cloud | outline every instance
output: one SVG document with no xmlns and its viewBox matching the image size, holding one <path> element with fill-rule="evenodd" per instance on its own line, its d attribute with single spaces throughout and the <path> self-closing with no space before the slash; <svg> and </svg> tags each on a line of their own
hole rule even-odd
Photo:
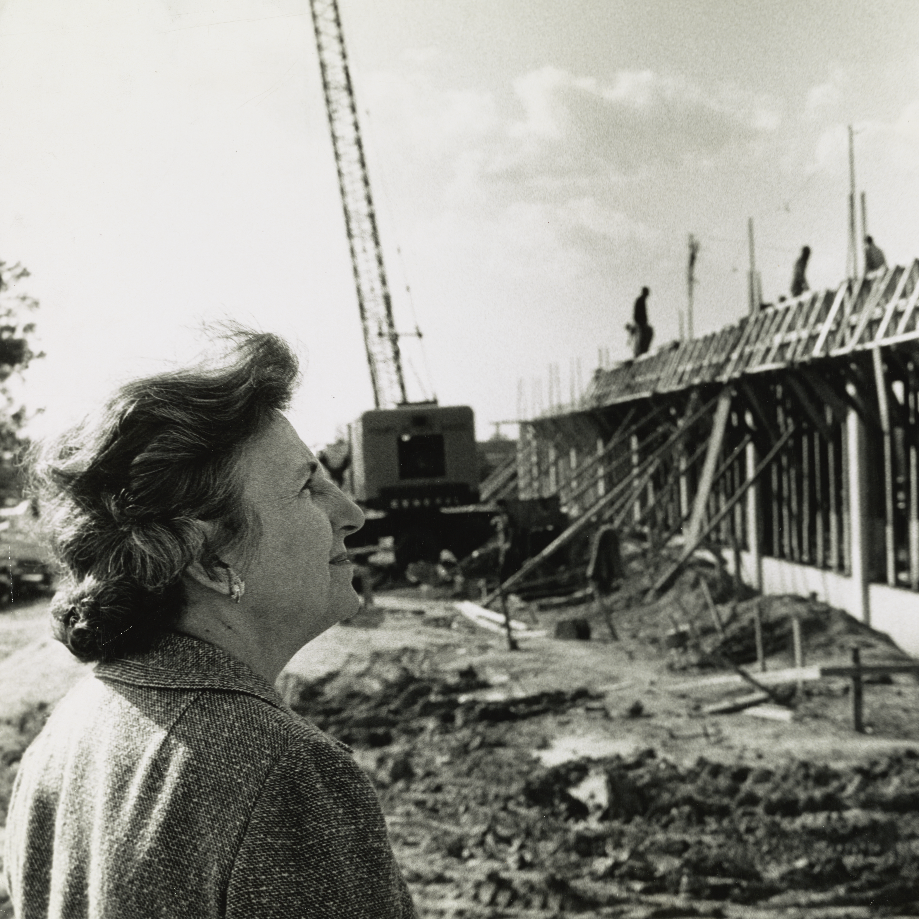
<svg viewBox="0 0 919 919">
<path fill-rule="evenodd" d="M 827 173 L 833 175 L 841 175 L 848 167 L 848 127 L 843 124 L 835 124 L 822 132 L 817 139 L 814 149 L 812 166 L 809 171 Z"/>
<path fill-rule="evenodd" d="M 607 80 L 581 76 L 557 67 L 545 66 L 519 76 L 504 95 L 473 89 L 446 92 L 438 89 L 436 75 L 424 64 L 405 75 L 379 74 L 372 80 L 375 105 L 387 113 L 376 121 L 393 131 L 386 144 L 400 154 L 386 159 L 400 170 L 400 200 L 412 197 L 432 221 L 443 209 L 459 217 L 455 226 L 492 239 L 497 250 L 542 253 L 540 259 L 523 258 L 527 265 L 559 257 L 569 268 L 587 256 L 616 272 L 661 250 L 661 232 L 652 231 L 651 191 L 712 182 L 711 175 L 728 156 L 773 133 L 781 118 L 772 100 L 728 85 L 706 90 L 684 78 L 647 71 L 622 71 Z"/>
<path fill-rule="evenodd" d="M 846 89 L 849 83 L 848 75 L 842 67 L 833 67 L 827 80 L 809 89 L 806 96 L 805 105 L 805 115 L 815 119 L 825 114 L 836 110 L 843 100 Z"/>
<path fill-rule="evenodd" d="M 527 74 L 515 81 L 514 90 L 524 110 L 524 117 L 509 126 L 508 135 L 521 143 L 521 164 L 530 170 L 553 172 L 561 170 L 570 175 L 573 155 L 585 171 L 630 175 L 653 165 L 692 161 L 712 156 L 775 126 L 778 118 L 764 102 L 727 87 L 709 93 L 680 77 L 663 75 L 650 71 L 622 71 L 607 85 L 593 78 L 578 77 L 555 67 L 545 67 Z"/>
<path fill-rule="evenodd" d="M 635 178 L 656 167 L 701 163 L 775 129 L 781 120 L 771 100 L 728 86 L 705 90 L 683 78 L 646 71 L 622 71 L 606 82 L 549 65 L 529 72 L 513 80 L 510 99 L 497 99 L 491 92 L 473 90 L 439 92 L 424 65 L 430 55 L 419 55 L 420 66 L 407 75 L 375 74 L 371 86 L 374 106 L 385 111 L 387 120 L 397 116 L 401 138 L 394 143 L 417 165 L 421 158 L 436 155 L 451 174 L 469 179 L 472 166 L 491 194 L 500 193 L 502 185 L 542 192 L 558 190 L 560 183 L 579 194 L 598 179 L 613 183 Z"/>
<path fill-rule="evenodd" d="M 888 120 L 875 119 L 856 122 L 853 127 L 857 172 L 866 167 L 881 164 L 884 169 L 896 168 L 915 177 L 919 175 L 919 167 L 916 160 L 916 150 L 919 145 L 919 97 L 906 103 L 895 118 Z M 848 124 L 836 123 L 827 127 L 819 134 L 814 145 L 811 171 L 822 172 L 835 176 L 846 174 L 848 170 Z"/>
</svg>

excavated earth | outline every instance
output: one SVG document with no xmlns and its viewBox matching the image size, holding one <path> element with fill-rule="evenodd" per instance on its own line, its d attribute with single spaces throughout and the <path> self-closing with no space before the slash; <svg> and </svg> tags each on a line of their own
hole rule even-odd
<svg viewBox="0 0 919 919">
<path fill-rule="evenodd" d="M 518 650 L 509 651 L 503 635 L 470 622 L 450 601 L 448 588 L 416 587 L 380 595 L 376 608 L 320 637 L 296 657 L 278 684 L 293 709 L 350 745 L 377 787 L 398 857 L 424 919 L 571 915 L 605 917 L 808 917 L 919 916 L 919 682 L 908 673 L 876 678 L 865 685 L 865 733 L 853 731 L 848 679 L 827 678 L 777 686 L 768 705 L 728 714 L 712 714 L 712 704 L 738 699 L 754 690 L 734 673 L 738 663 L 759 674 L 752 621 L 759 612 L 767 673 L 793 665 L 792 621 L 800 622 L 806 664 L 846 664 L 856 646 L 865 662 L 912 661 L 885 636 L 810 598 L 746 596 L 718 570 L 700 565 L 657 602 L 644 603 L 641 580 L 626 584 L 603 610 L 581 597 L 510 600 L 513 616 L 544 635 L 521 632 Z M 5 708 L 0 726 L 0 811 L 23 749 L 62 689 L 26 695 L 18 708 Z M 556 623 L 577 619 L 589 624 L 590 640 L 555 639 Z M 0 668 L 22 655 L 38 673 L 38 652 L 4 646 Z M 6 620 L 16 644 L 23 624 Z"/>
<path fill-rule="evenodd" d="M 293 707 L 350 745 L 377 785 L 397 852 L 425 916 L 534 916 L 567 913 L 602 916 L 909 915 L 919 911 L 919 751 L 908 747 L 844 764 L 787 755 L 777 761 L 753 751 L 725 760 L 723 749 L 689 759 L 650 747 L 621 754 L 603 755 L 599 736 L 616 741 L 616 721 L 654 720 L 635 699 L 621 713 L 611 709 L 608 696 L 581 686 L 510 695 L 489 691 L 489 681 L 475 664 L 443 671 L 425 650 L 380 651 L 334 675 L 291 686 Z M 581 737 L 586 754 L 592 738 L 601 755 L 552 754 L 560 733 Z"/>
</svg>

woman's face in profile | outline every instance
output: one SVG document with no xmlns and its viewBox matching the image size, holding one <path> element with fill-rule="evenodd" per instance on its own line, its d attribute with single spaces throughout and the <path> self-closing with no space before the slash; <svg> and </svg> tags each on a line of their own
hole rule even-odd
<svg viewBox="0 0 919 919">
<path fill-rule="evenodd" d="M 293 636 L 305 644 L 339 621 L 355 614 L 360 602 L 352 586 L 353 567 L 345 556 L 344 537 L 362 527 L 364 520 L 362 511 L 335 485 L 285 417 L 278 413 L 267 429 L 244 449 L 241 461 L 245 498 L 252 504 L 260 519 L 261 537 L 242 574 L 246 583 L 244 601 L 256 616 L 259 629 L 274 632 L 287 644 Z"/>
</svg>

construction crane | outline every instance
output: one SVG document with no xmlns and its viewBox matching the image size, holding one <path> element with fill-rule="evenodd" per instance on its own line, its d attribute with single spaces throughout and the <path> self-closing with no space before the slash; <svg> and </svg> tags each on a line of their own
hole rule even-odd
<svg viewBox="0 0 919 919">
<path fill-rule="evenodd" d="M 437 561 L 445 548 L 461 559 L 491 537 L 496 506 L 480 504 L 474 413 L 470 406 L 441 406 L 434 402 L 410 403 L 407 398 L 400 349 L 392 309 L 337 0 L 309 0 L 368 363 L 376 406 L 348 426 L 347 459 L 337 469 L 342 484 L 366 512 L 366 524 L 349 542 L 349 546 L 374 545 L 383 538 L 392 538 L 398 568 L 416 560 Z M 526 507 L 516 524 L 519 532 L 534 529 L 527 520 L 534 515 Z"/>
<path fill-rule="evenodd" d="M 398 334 L 395 328 L 390 294 L 386 275 L 345 46 L 337 0 L 310 0 L 311 9 L 329 123 L 367 357 L 376 408 L 391 408 L 408 402 L 404 380 Z"/>
<path fill-rule="evenodd" d="M 310 0 L 313 24 L 366 351 L 376 407 L 349 424 L 346 461 L 338 465 L 342 483 L 368 516 L 359 538 L 370 545 L 383 537 L 393 537 L 398 565 L 419 559 L 436 560 L 444 547 L 460 556 L 481 543 L 489 535 L 490 511 L 472 510 L 447 516 L 445 512 L 471 506 L 478 501 L 478 469 L 474 414 L 469 406 L 441 406 L 434 402 L 408 402 L 398 336 L 395 326 L 339 10 L 337 0 Z"/>
</svg>

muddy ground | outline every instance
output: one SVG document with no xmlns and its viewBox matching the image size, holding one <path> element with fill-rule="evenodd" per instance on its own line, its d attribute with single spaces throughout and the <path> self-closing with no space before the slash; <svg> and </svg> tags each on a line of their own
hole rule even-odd
<svg viewBox="0 0 919 919">
<path fill-rule="evenodd" d="M 919 914 L 919 683 L 909 674 L 878 678 L 865 686 L 865 734 L 852 731 L 850 681 L 839 677 L 778 686 L 768 705 L 731 714 L 708 714 L 708 706 L 752 693 L 752 686 L 711 681 L 734 675 L 733 663 L 758 673 L 752 614 L 759 609 L 767 673 L 793 665 L 792 618 L 800 620 L 806 664 L 847 663 L 855 645 L 866 662 L 910 660 L 892 641 L 810 598 L 745 596 L 722 572 L 703 566 L 689 573 L 661 600 L 646 604 L 640 583 L 626 584 L 603 611 L 582 597 L 510 600 L 514 617 L 545 636 L 522 635 L 519 650 L 509 651 L 503 635 L 481 628 L 455 610 L 448 587 L 409 587 L 382 595 L 377 609 L 327 633 L 296 657 L 280 686 L 294 708 L 352 747 L 378 789 L 395 848 L 423 917 L 599 916 L 620 917 L 854 917 Z M 32 694 L 0 726 L 0 805 L 23 748 L 51 703 Z M 590 640 L 555 639 L 556 622 L 578 619 L 589 623 Z M 7 653 L 29 633 L 0 614 L 0 647 Z M 619 638 L 611 640 L 608 612 Z"/>
</svg>

